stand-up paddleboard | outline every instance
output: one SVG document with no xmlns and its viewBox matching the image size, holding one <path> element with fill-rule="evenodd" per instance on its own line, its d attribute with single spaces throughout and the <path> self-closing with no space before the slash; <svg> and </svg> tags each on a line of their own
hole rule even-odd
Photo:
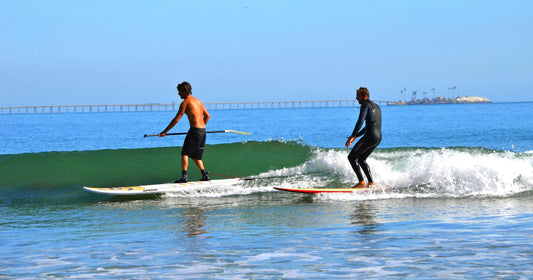
<svg viewBox="0 0 533 280">
<path fill-rule="evenodd" d="M 155 194 L 159 194 L 176 192 L 191 191 L 198 190 L 220 186 L 231 186 L 240 184 L 251 179 L 247 178 L 237 178 L 233 179 L 226 179 L 206 181 L 199 181 L 184 183 L 172 183 L 148 185 L 136 186 L 114 187 L 83 187 L 83 189 L 94 193 L 112 195 L 132 195 Z"/>
<path fill-rule="evenodd" d="M 356 188 L 292 188 L 274 187 L 274 189 L 283 191 L 303 193 L 313 194 L 324 193 L 372 193 L 381 192 L 383 191 L 381 187 L 375 186 L 371 186 L 373 187 L 354 189 Z"/>
</svg>

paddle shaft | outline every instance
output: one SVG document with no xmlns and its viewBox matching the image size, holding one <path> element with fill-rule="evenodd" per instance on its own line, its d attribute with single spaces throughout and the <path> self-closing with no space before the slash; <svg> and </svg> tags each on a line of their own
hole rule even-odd
<svg viewBox="0 0 533 280">
<path fill-rule="evenodd" d="M 250 135 L 251 133 L 235 131 L 233 130 L 220 130 L 218 131 L 208 131 L 205 133 L 224 133 L 228 132 L 241 134 L 246 135 Z M 168 133 L 165 135 L 185 135 L 188 133 L 186 132 L 182 132 L 178 133 Z M 145 134 L 144 137 L 148 137 L 159 136 L 159 134 Z"/>
</svg>

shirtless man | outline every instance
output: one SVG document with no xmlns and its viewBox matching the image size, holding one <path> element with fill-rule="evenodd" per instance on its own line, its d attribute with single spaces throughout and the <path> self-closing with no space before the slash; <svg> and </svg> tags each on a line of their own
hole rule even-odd
<svg viewBox="0 0 533 280">
<path fill-rule="evenodd" d="M 348 149 L 356 138 L 362 135 L 363 136 L 354 146 L 352 150 L 348 155 L 348 159 L 353 169 L 357 176 L 359 181 L 353 188 L 363 188 L 367 187 L 363 178 L 361 171 L 362 168 L 369 182 L 369 186 L 372 186 L 374 183 L 371 175 L 370 168 L 366 162 L 367 158 L 380 143 L 382 138 L 381 131 L 381 125 L 382 119 L 380 107 L 375 103 L 369 100 L 369 93 L 368 89 L 364 87 L 360 87 L 357 91 L 356 100 L 361 104 L 359 116 L 352 134 L 348 139 L 345 145 Z M 366 126 L 361 130 L 364 121 Z"/>
<path fill-rule="evenodd" d="M 168 131 L 176 125 L 184 114 L 186 114 L 190 124 L 190 128 L 185 139 L 181 153 L 182 157 L 181 159 L 182 177 L 174 183 L 186 183 L 188 180 L 187 173 L 189 157 L 193 159 L 193 160 L 200 170 L 202 174 L 201 181 L 209 181 L 208 173 L 205 169 L 202 159 L 205 146 L 206 136 L 206 132 L 205 128 L 206 124 L 210 118 L 210 115 L 200 100 L 192 96 L 192 90 L 191 85 L 187 82 L 183 82 L 177 86 L 177 88 L 179 95 L 183 100 L 176 115 L 165 129 L 159 135 L 159 137 L 164 137 Z"/>
</svg>

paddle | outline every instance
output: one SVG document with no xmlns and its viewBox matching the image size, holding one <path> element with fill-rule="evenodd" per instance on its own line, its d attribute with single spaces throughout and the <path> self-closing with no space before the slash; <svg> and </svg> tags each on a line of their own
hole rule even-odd
<svg viewBox="0 0 533 280">
<path fill-rule="evenodd" d="M 231 133 L 235 133 L 245 135 L 251 135 L 252 133 L 236 131 L 234 130 L 222 130 L 218 131 L 208 131 L 205 133 L 226 133 L 230 132 Z M 165 135 L 186 135 L 187 133 L 188 132 L 184 132 L 180 133 L 168 133 Z M 148 137 L 159 136 L 159 134 L 145 134 L 144 137 Z"/>
</svg>

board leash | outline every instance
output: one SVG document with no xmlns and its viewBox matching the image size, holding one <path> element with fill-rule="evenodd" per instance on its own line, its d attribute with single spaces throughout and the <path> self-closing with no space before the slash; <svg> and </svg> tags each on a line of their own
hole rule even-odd
<svg viewBox="0 0 533 280">
<path fill-rule="evenodd" d="M 256 178 L 242 177 L 228 175 L 224 175 L 211 172 L 208 172 L 208 174 L 220 177 L 231 178 L 246 180 L 253 180 Z"/>
</svg>

